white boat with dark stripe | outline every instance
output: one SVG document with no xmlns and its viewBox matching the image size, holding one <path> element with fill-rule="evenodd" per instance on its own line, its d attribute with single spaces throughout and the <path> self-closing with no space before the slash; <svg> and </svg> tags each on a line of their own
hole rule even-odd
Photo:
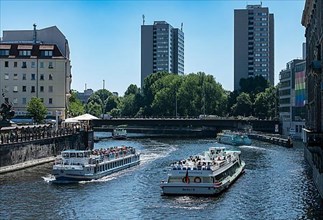
<svg viewBox="0 0 323 220">
<path fill-rule="evenodd" d="M 192 156 L 189 158 L 172 164 L 170 172 L 169 172 L 167 181 L 162 181 L 160 185 L 163 195 L 215 195 L 220 193 L 227 188 L 244 172 L 245 164 L 240 158 L 241 151 L 230 151 L 223 147 L 212 147 L 207 151 L 204 154 L 196 156 Z"/>
<path fill-rule="evenodd" d="M 140 154 L 132 147 L 121 146 L 123 147 L 115 147 L 107 149 L 87 150 L 68 150 L 62 151 L 60 156 L 56 160 L 54 164 L 52 169 L 52 173 L 55 177 L 54 183 L 68 183 L 82 181 L 86 181 L 101 178 L 105 176 L 116 172 L 140 164 Z"/>
</svg>

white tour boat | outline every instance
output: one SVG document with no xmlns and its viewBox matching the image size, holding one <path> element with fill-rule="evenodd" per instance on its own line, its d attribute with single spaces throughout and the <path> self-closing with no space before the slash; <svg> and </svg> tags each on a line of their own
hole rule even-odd
<svg viewBox="0 0 323 220">
<path fill-rule="evenodd" d="M 187 159 L 172 164 L 172 168 L 168 176 L 168 181 L 162 181 L 160 186 L 162 190 L 162 195 L 215 195 L 220 193 L 227 188 L 244 172 L 245 164 L 240 158 L 241 151 L 230 151 L 225 149 L 225 147 L 212 147 L 202 155 L 192 156 Z"/>
<path fill-rule="evenodd" d="M 126 129 L 122 128 L 116 128 L 113 130 L 112 137 L 114 139 L 120 140 L 124 139 L 127 139 L 127 133 Z"/>
<path fill-rule="evenodd" d="M 121 146 L 123 147 L 115 147 L 106 149 L 86 150 L 66 150 L 62 151 L 60 156 L 56 160 L 54 164 L 52 169 L 52 173 L 55 177 L 54 183 L 66 183 L 71 182 L 86 181 L 94 179 L 98 179 L 102 177 L 121 170 L 140 164 L 140 154 L 132 147 Z"/>
</svg>

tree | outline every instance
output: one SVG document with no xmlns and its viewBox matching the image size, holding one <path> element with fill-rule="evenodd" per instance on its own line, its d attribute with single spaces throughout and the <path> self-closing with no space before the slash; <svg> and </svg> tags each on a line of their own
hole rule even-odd
<svg viewBox="0 0 323 220">
<path fill-rule="evenodd" d="M 278 109 L 277 102 L 278 102 L 277 87 L 272 86 L 271 87 L 266 89 L 264 92 L 257 94 L 255 100 L 254 104 L 254 108 L 255 116 L 262 118 L 276 118 L 277 116 Z"/>
<path fill-rule="evenodd" d="M 32 97 L 30 101 L 27 104 L 27 111 L 30 116 L 33 117 L 33 118 L 36 123 L 41 123 L 43 122 L 45 117 L 47 113 L 47 110 L 43 103 L 41 99 L 36 97 Z"/>
<path fill-rule="evenodd" d="M 245 78 L 240 79 L 239 86 L 240 84 L 240 93 L 244 92 L 249 94 L 250 95 L 254 95 L 260 92 L 264 92 L 265 90 L 265 89 L 269 87 L 269 83 L 263 76 L 259 75 L 256 75 L 258 76 Z"/>
<path fill-rule="evenodd" d="M 237 98 L 237 103 L 233 105 L 232 109 L 233 115 L 238 116 L 238 115 L 243 116 L 248 116 L 252 115 L 252 102 L 250 98 L 249 94 L 242 92 Z"/>
<path fill-rule="evenodd" d="M 86 111 L 91 114 L 91 112 L 98 117 L 102 116 L 100 115 L 106 113 L 108 100 L 109 96 L 110 97 L 114 95 L 109 91 L 105 89 L 100 89 L 91 95 L 86 106 Z M 110 107 L 114 107 L 115 106 L 110 106 L 109 105 L 108 110 L 113 109 Z M 111 104 L 111 102 L 108 103 Z M 97 112 L 99 111 L 100 113 Z"/>
<path fill-rule="evenodd" d="M 84 106 L 81 101 L 77 98 L 77 91 L 73 90 L 71 93 L 71 97 L 69 99 L 68 111 L 68 115 L 73 117 L 84 114 L 85 112 Z"/>
</svg>

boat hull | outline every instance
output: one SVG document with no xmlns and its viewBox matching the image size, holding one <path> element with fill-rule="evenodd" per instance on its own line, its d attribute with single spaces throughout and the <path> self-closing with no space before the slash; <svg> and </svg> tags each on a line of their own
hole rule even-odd
<svg viewBox="0 0 323 220">
<path fill-rule="evenodd" d="M 53 170 L 52 173 L 55 177 L 55 180 L 52 181 L 52 183 L 58 183 L 56 184 L 65 183 L 74 183 L 82 181 L 89 181 L 102 178 L 103 177 L 122 170 L 135 166 L 140 164 L 140 160 L 139 160 L 117 167 L 102 172 L 94 173 L 95 174 L 90 173 L 86 174 L 83 170 L 79 170 L 75 169 L 71 170 L 64 170 L 60 169 L 56 170 Z"/>
</svg>

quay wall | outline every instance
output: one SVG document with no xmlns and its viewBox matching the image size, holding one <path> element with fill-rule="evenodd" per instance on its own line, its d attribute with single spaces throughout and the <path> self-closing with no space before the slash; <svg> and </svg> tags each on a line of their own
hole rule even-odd
<svg viewBox="0 0 323 220">
<path fill-rule="evenodd" d="M 0 132 L 0 168 L 25 163 L 29 161 L 37 160 L 57 156 L 63 149 L 93 149 L 93 130 L 81 130 L 69 128 L 63 128 L 56 131 L 51 128 L 47 128 L 35 129 L 32 128 L 28 131 L 19 129 L 3 131 Z"/>
<path fill-rule="evenodd" d="M 321 197 L 323 200 L 323 151 L 322 147 L 310 147 L 304 146 L 304 156 L 306 160 L 309 164 L 312 170 L 313 180 L 315 185 L 318 190 Z"/>
</svg>

